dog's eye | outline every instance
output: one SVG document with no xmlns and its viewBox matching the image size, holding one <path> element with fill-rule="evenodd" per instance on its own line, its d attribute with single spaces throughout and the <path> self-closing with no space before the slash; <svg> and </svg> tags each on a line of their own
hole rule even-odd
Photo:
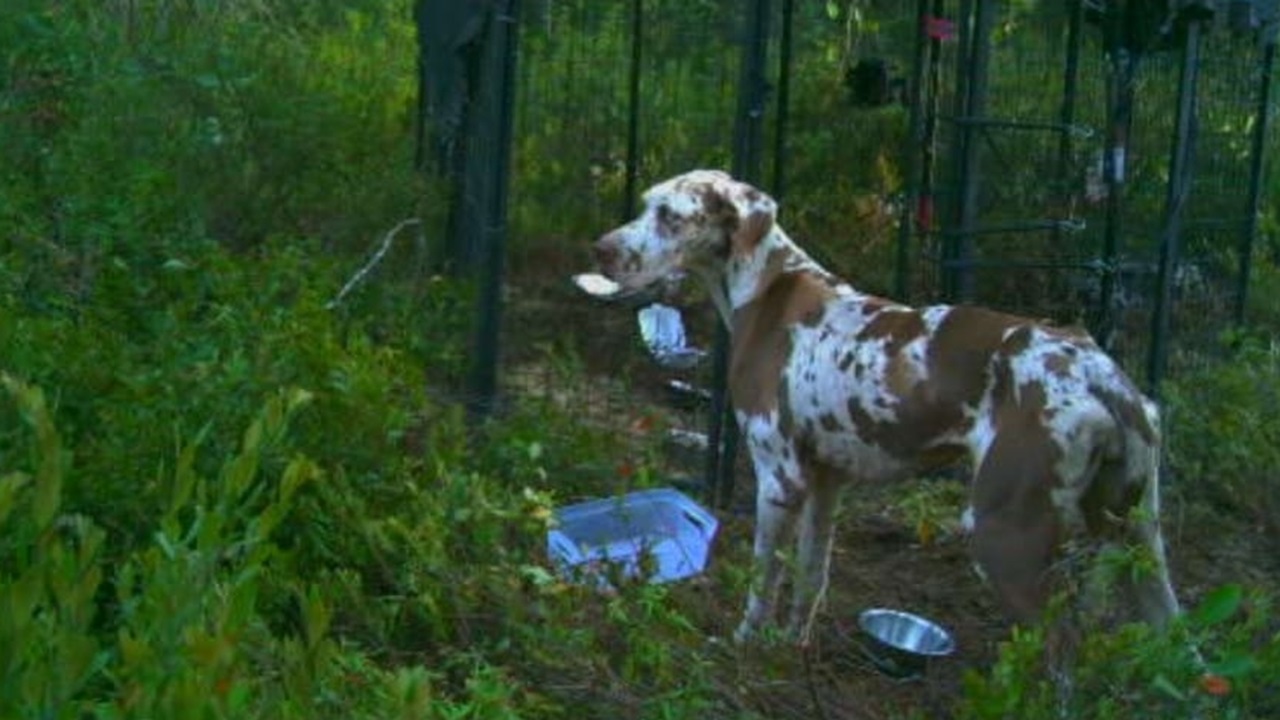
<svg viewBox="0 0 1280 720">
<path fill-rule="evenodd" d="M 664 204 L 657 207 L 657 219 L 662 225 L 671 226 L 675 224 L 679 221 L 679 217 L 671 207 Z"/>
</svg>

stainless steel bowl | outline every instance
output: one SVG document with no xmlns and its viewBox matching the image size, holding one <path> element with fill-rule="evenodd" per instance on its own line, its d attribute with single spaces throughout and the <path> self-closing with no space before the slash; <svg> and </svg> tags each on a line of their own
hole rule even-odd
<svg viewBox="0 0 1280 720">
<path fill-rule="evenodd" d="M 862 632 L 864 648 L 872 661 L 881 671 L 893 677 L 906 678 L 922 676 L 930 660 L 951 655 L 955 649 L 955 643 L 950 633 L 939 625 L 925 618 L 904 611 L 881 608 L 865 610 L 859 617 L 859 626 Z"/>
</svg>

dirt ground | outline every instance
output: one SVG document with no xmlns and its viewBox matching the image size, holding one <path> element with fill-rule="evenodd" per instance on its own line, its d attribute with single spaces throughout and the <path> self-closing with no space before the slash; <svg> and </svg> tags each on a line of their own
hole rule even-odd
<svg viewBox="0 0 1280 720">
<path fill-rule="evenodd" d="M 816 645 L 807 659 L 795 648 L 772 648 L 750 658 L 725 644 L 725 696 L 730 703 L 769 718 L 876 719 L 899 717 L 950 718 L 967 669 L 984 669 L 992 663 L 1009 630 L 992 593 L 973 572 L 963 537 L 945 535 L 923 546 L 915 530 L 889 512 L 893 488 L 853 487 L 846 492 L 836 544 L 828 599 L 818 620 Z M 519 284 L 508 304 L 508 363 L 535 363 L 540 349 L 550 345 L 578 355 L 586 383 L 625 379 L 628 389 L 621 421 L 667 405 L 664 382 L 679 375 L 654 367 L 642 351 L 631 309 L 604 306 L 576 291 L 566 275 L 549 282 Z M 1262 528 L 1182 504 L 1176 491 L 1165 495 L 1166 534 L 1175 582 L 1184 605 L 1193 605 L 1209 590 L 1228 581 L 1277 590 L 1280 565 L 1274 541 L 1266 539 Z M 863 609 L 880 606 L 903 609 L 932 618 L 953 632 L 957 652 L 932 664 L 922 679 L 901 682 L 882 675 L 858 650 L 855 619 Z M 727 638 L 740 617 L 743 599 L 737 590 L 719 586 L 715 571 L 679 590 L 691 613 L 711 637 Z M 733 505 L 720 513 L 722 525 L 713 554 L 715 564 L 749 563 L 754 482 L 740 459 Z M 704 307 L 686 313 L 694 345 L 709 346 L 715 319 Z M 702 430 L 705 417 L 687 417 L 691 430 Z M 679 378 L 705 383 L 705 377 Z"/>
</svg>

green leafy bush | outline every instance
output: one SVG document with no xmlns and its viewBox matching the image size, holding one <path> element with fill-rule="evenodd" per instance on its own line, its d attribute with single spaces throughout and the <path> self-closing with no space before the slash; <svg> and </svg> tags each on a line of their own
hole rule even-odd
<svg viewBox="0 0 1280 720">
<path fill-rule="evenodd" d="M 365 321 L 325 307 L 343 275 L 307 242 L 243 258 L 203 244 L 152 270 L 117 264 L 102 275 L 101 293 L 75 310 L 27 305 L 12 294 L 1 299 L 0 337 L 13 351 L 4 359 L 10 391 L 0 403 L 0 572 L 6 600 L 3 716 L 553 717 L 580 703 L 650 707 L 654 715 L 713 704 L 713 684 L 697 679 L 696 633 L 667 590 L 636 586 L 609 597 L 567 585 L 548 572 L 543 551 L 554 494 L 586 494 L 592 469 L 612 469 L 623 447 L 605 432 L 577 427 L 568 409 L 521 409 L 477 434 L 458 408 L 430 399 L 422 377 L 453 375 L 464 336 L 448 313 L 421 315 L 421 307 L 449 307 L 463 291 L 444 281 L 374 301 L 381 313 Z M 611 695 L 586 694 L 569 676 L 618 680 Z M 410 339 L 417 330 L 435 342 Z"/>
<path fill-rule="evenodd" d="M 1011 640 L 1001 646 L 999 660 L 988 672 L 969 672 L 965 682 L 965 696 L 959 708 L 959 717 L 974 720 L 1029 719 L 1071 717 L 1109 719 L 1188 717 L 1239 718 L 1271 718 L 1280 708 L 1276 699 L 1280 684 L 1280 635 L 1272 622 L 1270 601 L 1262 594 L 1246 595 L 1239 586 L 1227 585 L 1208 595 L 1201 604 L 1163 633 L 1143 624 L 1124 625 L 1115 632 L 1088 635 L 1071 667 L 1068 690 L 1048 678 L 1044 668 L 1044 638 L 1041 630 L 1015 631 Z M 1204 666 L 1195 658 L 1195 648 L 1204 653 Z"/>
<path fill-rule="evenodd" d="M 538 707 L 514 678 L 473 649 L 466 654 L 423 653 L 421 659 L 439 661 L 446 671 L 408 661 L 387 665 L 386 657 L 362 648 L 338 626 L 356 583 L 349 568 L 335 566 L 326 573 L 302 566 L 282 535 L 307 487 L 334 484 L 310 458 L 294 453 L 276 476 L 262 471 L 272 453 L 288 452 L 287 427 L 314 398 L 304 391 L 283 392 L 270 400 L 245 431 L 238 451 L 226 460 L 215 478 L 202 477 L 195 468 L 197 443 L 185 445 L 167 477 L 170 492 L 147 540 L 111 559 L 103 555 L 103 532 L 89 515 L 65 513 L 61 489 L 79 473 L 63 445 L 42 392 L 5 374 L 2 386 L 34 436 L 25 468 L 4 472 L 0 487 L 0 607 L 0 715 L 7 717 L 518 717 L 517 707 Z M 446 628 L 438 637 L 458 638 L 458 620 L 472 615 L 464 606 L 477 598 L 468 588 L 430 576 L 449 562 L 448 552 L 467 547 L 472 558 L 503 559 L 487 552 L 498 545 L 484 532 L 509 532 L 511 515 L 467 497 L 463 505 L 486 519 L 468 522 L 483 544 L 468 546 L 466 534 L 443 534 L 427 519 L 435 537 L 413 536 L 409 559 L 432 560 L 435 568 L 409 566 L 403 573 L 418 582 L 438 579 L 415 596 L 371 601 L 362 611 L 393 604 Z M 453 581 L 487 576 L 463 562 L 453 566 Z M 465 521 L 458 506 L 432 502 L 429 506 L 452 508 L 448 522 Z M 370 530 L 389 541 L 407 538 Z M 412 639 L 415 645 L 433 640 L 426 634 Z"/>
<path fill-rule="evenodd" d="M 1191 498 L 1201 499 L 1252 518 L 1274 531 L 1280 529 L 1280 419 L 1274 409 L 1280 406 L 1280 351 L 1271 337 L 1238 332 L 1227 337 L 1225 356 L 1179 374 L 1165 390 L 1170 462 L 1175 472 L 1177 491 Z"/>
</svg>

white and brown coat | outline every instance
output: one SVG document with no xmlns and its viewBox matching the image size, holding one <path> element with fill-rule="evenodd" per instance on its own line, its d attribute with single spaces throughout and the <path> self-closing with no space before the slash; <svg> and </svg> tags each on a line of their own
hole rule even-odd
<svg viewBox="0 0 1280 720">
<path fill-rule="evenodd" d="M 1067 544 L 1078 540 L 1134 543 L 1147 549 L 1156 569 L 1132 582 L 1130 595 L 1142 618 L 1160 625 L 1179 610 L 1168 576 L 1158 521 L 1159 424 L 1156 409 L 1085 333 L 975 307 L 941 305 L 916 309 L 860 292 L 813 261 L 776 223 L 776 203 L 765 194 L 718 171 L 693 171 L 648 189 L 642 215 L 601 238 L 595 248 L 601 271 L 628 289 L 639 289 L 684 271 L 701 277 L 732 334 L 730 393 L 757 477 L 756 578 L 737 637 L 748 638 L 772 620 L 784 569 L 777 553 L 795 532 L 797 574 L 788 627 L 806 642 L 827 581 L 838 488 L 850 482 L 886 482 L 963 459 L 972 464 L 973 557 L 1015 621 L 1037 620 L 1051 593 L 1050 570 Z"/>
</svg>

